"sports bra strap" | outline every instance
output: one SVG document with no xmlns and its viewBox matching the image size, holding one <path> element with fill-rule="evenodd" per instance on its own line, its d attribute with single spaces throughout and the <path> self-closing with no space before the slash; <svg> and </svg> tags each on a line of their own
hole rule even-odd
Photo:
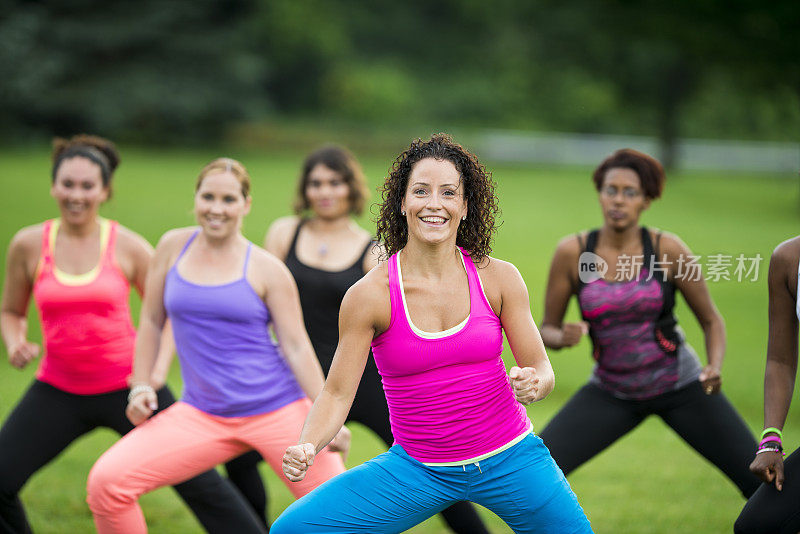
<svg viewBox="0 0 800 534">
<path fill-rule="evenodd" d="M 199 233 L 200 229 L 196 229 L 190 237 L 186 242 L 182 248 L 177 258 L 176 259 L 175 263 L 176 265 L 186 252 L 188 248 Z"/>
<path fill-rule="evenodd" d="M 243 278 L 246 278 L 248 264 L 251 252 L 252 247 L 252 243 L 248 241 L 248 244 L 244 263 L 243 270 L 243 275 L 242 273 Z"/>
<path fill-rule="evenodd" d="M 599 234 L 599 229 L 594 229 L 588 233 L 586 241 L 586 248 L 583 250 L 586 252 L 594 252 L 596 248 L 598 240 Z"/>
<path fill-rule="evenodd" d="M 307 218 L 301 218 L 298 223 L 293 236 L 290 247 L 287 253 L 287 258 L 294 256 L 296 257 L 296 243 L 297 243 L 300 231 L 303 226 L 307 221 Z"/>
<path fill-rule="evenodd" d="M 51 244 L 51 236 L 54 220 L 50 219 L 45 221 L 43 225 L 43 229 L 40 258 L 43 265 L 52 261 Z"/>
<path fill-rule="evenodd" d="M 643 265 L 650 266 L 652 261 L 657 261 L 657 258 L 655 258 L 655 253 L 652 241 L 649 230 L 645 226 L 641 226 L 641 239 L 643 247 L 643 258 L 644 260 Z"/>
<path fill-rule="evenodd" d="M 585 250 L 585 245 L 583 237 L 581 232 L 579 232 L 575 234 L 575 235 L 579 245 L 579 250 L 582 252 L 586 251 Z"/>
<path fill-rule="evenodd" d="M 104 255 L 104 260 L 109 263 L 113 263 L 115 256 L 115 247 L 118 230 L 118 221 L 104 221 L 103 224 L 108 224 L 108 234 L 106 243 L 101 243 L 101 247 L 105 246 Z"/>
</svg>

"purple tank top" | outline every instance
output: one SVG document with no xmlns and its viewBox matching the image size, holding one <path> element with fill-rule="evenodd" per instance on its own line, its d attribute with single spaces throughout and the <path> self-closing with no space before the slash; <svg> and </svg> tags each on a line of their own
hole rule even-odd
<svg viewBox="0 0 800 534">
<path fill-rule="evenodd" d="M 641 232 L 645 262 L 636 279 L 623 282 L 611 282 L 600 279 L 579 286 L 578 299 L 583 318 L 589 323 L 596 365 L 593 380 L 597 385 L 621 397 L 638 400 L 651 398 L 685 385 L 687 380 L 694 379 L 699 371 L 695 356 L 684 348 L 682 337 L 674 332 L 675 321 L 671 311 L 674 300 L 674 287 L 669 281 L 661 281 L 659 272 L 649 279 L 648 260 L 655 255 L 648 231 L 644 227 Z M 587 237 L 586 251 L 593 252 L 598 237 L 596 230 Z M 665 317 L 671 322 L 670 328 L 663 327 Z"/>
<path fill-rule="evenodd" d="M 241 279 L 229 283 L 211 286 L 195 284 L 181 277 L 177 269 L 177 260 L 166 276 L 164 292 L 164 304 L 172 324 L 184 385 L 182 401 L 210 414 L 227 417 L 249 416 L 273 411 L 305 396 L 269 333 L 268 326 L 270 319 L 269 310 L 248 282 L 245 275 L 252 245 L 249 243 Z M 199 232 L 195 232 L 184 246 L 178 258 L 182 257 Z"/>
</svg>

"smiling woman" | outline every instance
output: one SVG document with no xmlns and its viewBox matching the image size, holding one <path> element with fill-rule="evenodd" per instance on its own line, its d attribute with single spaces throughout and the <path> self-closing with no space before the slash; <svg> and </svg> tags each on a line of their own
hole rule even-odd
<svg viewBox="0 0 800 534">
<path fill-rule="evenodd" d="M 161 237 L 148 278 L 136 347 L 131 389 L 126 414 L 135 426 L 147 421 L 159 405 L 150 379 L 160 336 L 168 316 L 172 322 L 184 384 L 184 397 L 108 450 L 94 466 L 88 480 L 88 500 L 99 532 L 146 532 L 146 525 L 137 501 L 140 495 L 177 480 L 182 480 L 255 448 L 276 469 L 284 449 L 295 441 L 302 421 L 322 386 L 323 376 L 302 323 L 296 285 L 281 261 L 246 240 L 241 233 L 242 222 L 251 207 L 247 169 L 234 160 L 223 158 L 212 161 L 201 172 L 196 185 L 194 209 L 199 228 L 174 229 Z M 299 497 L 345 469 L 340 456 L 325 450 L 305 483 L 289 488 Z M 263 531 L 263 527 L 248 509 L 230 518 L 244 524 L 228 531 Z M 278 344 L 269 334 L 271 326 Z"/>
<path fill-rule="evenodd" d="M 42 321 L 44 353 L 34 382 L 0 428 L 0 531 L 6 532 L 27 532 L 31 530 L 17 494 L 30 476 L 64 450 L 74 440 L 98 427 L 108 427 L 123 435 L 134 428 L 124 416 L 135 338 L 128 302 L 131 284 L 141 296 L 153 248 L 139 235 L 98 215 L 101 204 L 110 197 L 113 173 L 121 160 L 112 142 L 95 136 L 79 135 L 67 140 L 58 138 L 54 141 L 51 194 L 57 202 L 61 217 L 19 230 L 9 248 L 0 324 L 12 366 L 23 368 L 39 355 L 40 347 L 27 339 L 27 312 L 29 298 L 33 295 Z M 230 517 L 247 510 L 244 504 L 215 471 L 209 471 L 175 486 L 208 532 L 227 532 L 231 527 Z M 175 399 L 163 382 L 173 346 L 167 342 L 147 377 L 162 407 L 169 406 Z"/>
<path fill-rule="evenodd" d="M 471 500 L 492 510 L 518 533 L 584 533 L 592 530 L 568 484 L 539 439 L 530 432 L 532 426 L 523 406 L 548 396 L 554 385 L 553 372 L 531 314 L 526 286 L 514 265 L 488 256 L 497 208 L 491 176 L 472 154 L 443 134 L 426 141 L 417 140 L 397 158 L 385 183 L 378 228 L 391 256 L 350 287 L 341 305 L 339 342 L 326 384 L 310 412 L 297 445 L 289 447 L 283 457 L 283 471 L 291 481 L 303 481 L 317 456 L 346 418 L 371 349 L 383 382 L 395 443 L 389 451 L 341 475 L 290 506 L 272 527 L 272 533 L 346 532 L 390 533 L 403 531 L 458 501 Z M 507 375 L 501 358 L 504 331 L 518 365 Z"/>
</svg>

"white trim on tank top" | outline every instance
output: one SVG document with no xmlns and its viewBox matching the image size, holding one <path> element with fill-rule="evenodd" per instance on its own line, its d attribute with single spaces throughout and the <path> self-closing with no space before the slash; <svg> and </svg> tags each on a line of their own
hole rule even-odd
<svg viewBox="0 0 800 534">
<path fill-rule="evenodd" d="M 455 334 L 465 327 L 470 317 L 472 311 L 471 300 L 471 292 L 470 295 L 470 310 L 466 318 L 458 324 L 446 330 L 438 332 L 431 332 L 423 331 L 413 324 L 408 308 L 404 292 L 404 288 L 400 263 L 399 252 L 396 257 L 397 272 L 399 283 L 400 294 L 407 322 L 414 333 L 420 337 L 428 339 L 436 339 L 446 337 Z M 465 263 L 464 256 L 459 250 L 464 268 L 467 275 L 468 283 L 468 291 L 469 289 L 469 277 Z"/>
<path fill-rule="evenodd" d="M 528 425 L 523 433 L 497 448 L 484 454 L 471 458 L 463 460 L 451 462 L 422 462 L 424 465 L 434 467 L 463 466 L 471 464 L 477 465 L 479 461 L 481 461 L 498 454 L 512 447 L 517 444 L 533 432 L 533 425 L 528 417 Z"/>
</svg>

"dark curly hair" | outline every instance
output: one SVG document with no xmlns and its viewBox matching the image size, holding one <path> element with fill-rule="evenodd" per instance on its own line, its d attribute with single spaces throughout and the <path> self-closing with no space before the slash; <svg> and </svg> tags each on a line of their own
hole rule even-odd
<svg viewBox="0 0 800 534">
<path fill-rule="evenodd" d="M 625 148 L 616 151 L 605 159 L 595 170 L 592 177 L 596 190 L 600 191 L 608 171 L 615 168 L 624 168 L 632 170 L 638 175 L 642 189 L 646 198 L 652 200 L 658 199 L 662 194 L 666 177 L 663 167 L 659 161 L 647 154 L 629 148 Z"/>
<path fill-rule="evenodd" d="M 396 253 L 406 245 L 408 238 L 408 227 L 406 219 L 401 213 L 401 207 L 411 173 L 416 163 L 427 158 L 451 162 L 459 173 L 467 207 L 466 220 L 459 222 L 456 243 L 471 255 L 478 262 L 491 252 L 491 242 L 497 227 L 496 218 L 499 214 L 494 182 L 491 174 L 477 159 L 474 155 L 458 144 L 447 133 L 434 134 L 427 142 L 417 138 L 394 162 L 381 190 L 382 197 L 377 222 L 377 239 L 384 244 L 386 257 Z"/>
</svg>

